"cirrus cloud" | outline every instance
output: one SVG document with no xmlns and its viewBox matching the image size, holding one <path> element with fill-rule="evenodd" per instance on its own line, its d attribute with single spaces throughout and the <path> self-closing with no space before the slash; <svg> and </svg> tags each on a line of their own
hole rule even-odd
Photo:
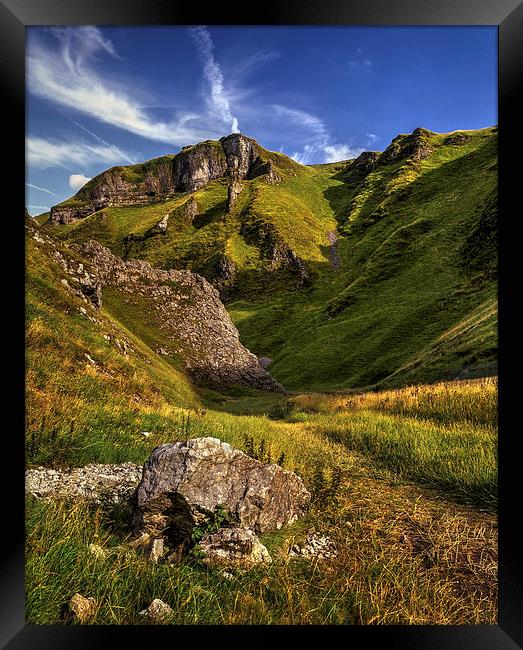
<svg viewBox="0 0 523 650">
<path fill-rule="evenodd" d="M 92 165 L 112 165 L 123 164 L 122 153 L 118 148 L 99 144 L 93 145 L 82 142 L 66 142 L 30 136 L 26 140 L 26 161 L 31 167 L 42 169 L 54 167 L 63 167 L 67 168 L 80 166 L 85 167 Z"/>
</svg>

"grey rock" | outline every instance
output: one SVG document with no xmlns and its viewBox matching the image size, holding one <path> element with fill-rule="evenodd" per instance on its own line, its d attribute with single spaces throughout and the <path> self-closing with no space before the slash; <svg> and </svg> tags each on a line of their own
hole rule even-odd
<svg viewBox="0 0 523 650">
<path fill-rule="evenodd" d="M 133 525 L 137 534 L 148 533 L 152 536 L 162 536 L 172 548 L 181 543 L 190 543 L 194 527 L 213 521 L 217 510 L 221 509 L 226 512 L 229 524 L 251 529 L 258 534 L 278 529 L 295 521 L 304 511 L 311 497 L 298 475 L 275 464 L 265 465 L 216 438 L 209 437 L 192 439 L 184 442 L 162 444 L 154 450 L 144 466 L 142 479 L 136 491 Z"/>
<path fill-rule="evenodd" d="M 89 241 L 74 248 L 88 260 L 102 287 L 109 286 L 119 291 L 128 299 L 139 298 L 143 309 L 145 304 L 150 316 L 150 324 L 156 326 L 175 349 L 179 349 L 181 358 L 185 368 L 195 382 L 219 388 L 234 384 L 238 384 L 269 391 L 285 392 L 284 388 L 259 366 L 256 356 L 241 344 L 238 332 L 220 299 L 219 294 L 203 277 L 186 270 L 164 270 L 155 268 L 145 261 L 131 260 L 126 262 L 112 254 L 110 250 L 93 240 Z M 116 339 L 116 344 L 125 355 L 128 347 Z"/>
<path fill-rule="evenodd" d="M 54 498 L 65 497 L 91 500 L 98 503 L 105 502 L 117 503 L 129 501 L 133 495 L 142 475 L 142 467 L 129 463 L 114 465 L 91 464 L 83 467 L 66 470 L 54 470 L 42 467 L 27 470 L 25 476 L 25 492 L 39 498 Z"/>
<path fill-rule="evenodd" d="M 329 559 L 335 557 L 337 554 L 337 550 L 335 544 L 328 536 L 316 533 L 313 529 L 307 536 L 304 543 L 301 545 L 292 545 L 289 551 L 289 556 L 294 557 L 299 557 L 309 559 Z"/>
<path fill-rule="evenodd" d="M 82 624 L 86 623 L 93 618 L 98 607 L 97 601 L 92 597 L 87 598 L 78 593 L 75 593 L 69 603 L 69 607 L 76 617 L 79 623 Z"/>
<path fill-rule="evenodd" d="M 242 192 L 243 188 L 242 184 L 235 178 L 232 178 L 228 186 L 227 211 L 227 212 L 231 212 L 236 202 L 238 195 Z"/>
<path fill-rule="evenodd" d="M 151 622 L 156 623 L 160 623 L 164 621 L 174 614 L 174 612 L 170 606 L 160 599 L 154 599 L 147 608 L 139 612 L 140 615 Z"/>
<path fill-rule="evenodd" d="M 221 528 L 216 532 L 205 535 L 199 544 L 199 548 L 203 555 L 203 563 L 216 567 L 248 569 L 260 564 L 270 564 L 272 560 L 266 548 L 259 540 L 252 530 L 238 527 L 232 528 Z"/>
<path fill-rule="evenodd" d="M 149 553 L 149 560 L 154 563 L 157 564 L 163 555 L 164 553 L 164 543 L 162 538 L 154 538 L 151 543 Z"/>
</svg>

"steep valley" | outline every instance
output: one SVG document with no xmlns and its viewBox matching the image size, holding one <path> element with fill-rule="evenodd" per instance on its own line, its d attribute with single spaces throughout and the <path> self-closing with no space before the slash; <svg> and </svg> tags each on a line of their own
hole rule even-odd
<svg viewBox="0 0 523 650">
<path fill-rule="evenodd" d="M 139 612 L 158 597 L 173 607 L 171 624 L 497 624 L 497 394 L 497 166 L 497 127 L 441 135 L 422 129 L 396 137 L 384 152 L 364 152 L 357 159 L 306 167 L 239 134 L 186 147 L 178 153 L 136 165 L 113 168 L 90 180 L 76 195 L 35 219 L 26 214 L 26 467 L 45 476 L 86 476 L 115 467 L 134 475 L 160 445 L 198 438 L 218 438 L 267 466 L 278 465 L 299 475 L 311 496 L 310 508 L 300 520 L 259 537 L 274 561 L 246 572 L 211 570 L 190 553 L 184 562 L 152 562 L 131 540 L 131 512 L 125 504 L 27 497 L 27 621 L 32 624 L 70 624 L 69 599 L 81 593 L 99 604 L 89 623 L 119 625 L 144 623 Z M 310 538 L 325 536 L 336 551 L 327 558 L 292 558 L 292 548 L 304 548 Z"/>
<path fill-rule="evenodd" d="M 187 269 L 202 275 L 217 288 L 246 346 L 259 357 L 271 358 L 270 373 L 289 390 L 328 390 L 392 386 L 415 382 L 496 374 L 496 325 L 497 139 L 496 127 L 478 131 L 438 134 L 422 129 L 397 137 L 383 153 L 365 152 L 352 161 L 304 167 L 280 154 L 268 152 L 246 136 L 227 136 L 225 149 L 220 151 L 221 141 L 187 148 L 171 174 L 186 180 L 165 198 L 142 196 L 142 204 L 125 205 L 129 190 L 113 179 L 152 178 L 150 169 L 161 169 L 158 178 L 165 179 L 164 161 L 108 171 L 88 183 L 74 198 L 54 208 L 44 228 L 63 241 L 81 243 L 94 238 L 125 259 L 143 259 L 162 269 Z M 103 194 L 106 207 L 91 201 Z M 186 178 L 196 173 L 192 184 Z"/>
</svg>

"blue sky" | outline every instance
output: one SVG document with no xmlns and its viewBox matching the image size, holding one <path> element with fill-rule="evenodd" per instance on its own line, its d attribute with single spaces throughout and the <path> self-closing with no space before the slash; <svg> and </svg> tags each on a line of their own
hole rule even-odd
<svg viewBox="0 0 523 650">
<path fill-rule="evenodd" d="M 111 166 L 139 162 L 168 153 L 175 153 L 183 146 L 238 131 L 255 138 L 264 147 L 284 153 L 307 165 L 356 157 L 362 150 L 383 150 L 398 133 L 407 133 L 420 126 L 439 132 L 487 127 L 497 123 L 497 27 L 168 27 L 85 27 L 27 27 L 27 80 L 26 201 L 30 214 L 38 214 L 76 192 L 88 179 Z"/>
</svg>

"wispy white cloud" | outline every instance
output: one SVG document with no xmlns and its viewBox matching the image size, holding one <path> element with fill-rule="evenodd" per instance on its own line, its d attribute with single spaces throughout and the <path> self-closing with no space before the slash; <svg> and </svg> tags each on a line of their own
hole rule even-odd
<svg viewBox="0 0 523 650">
<path fill-rule="evenodd" d="M 40 187 L 26 182 L 26 186 L 48 194 L 52 196 L 58 196 L 55 193 L 45 188 Z"/>
<path fill-rule="evenodd" d="M 113 149 L 115 152 L 119 152 L 121 155 L 121 159 L 131 164 L 132 164 L 138 161 L 134 158 L 133 158 L 128 154 L 115 145 L 108 142 L 103 139 L 80 123 L 74 120 L 71 120 L 73 124 L 74 124 L 88 134 L 93 138 L 106 147 Z"/>
<path fill-rule="evenodd" d="M 96 27 L 63 27 L 51 30 L 56 40 L 54 48 L 35 37 L 29 43 L 27 60 L 28 86 L 31 93 L 72 110 L 83 113 L 101 121 L 149 139 L 172 143 L 179 146 L 195 140 L 210 137 L 210 129 L 204 125 L 197 125 L 193 123 L 197 116 L 191 112 L 181 112 L 170 122 L 157 121 L 148 115 L 137 98 L 130 96 L 127 88 L 102 78 L 95 68 L 96 60 L 103 55 L 118 56 L 112 44 Z"/>
<path fill-rule="evenodd" d="M 376 134 L 372 133 L 366 133 L 365 135 L 368 147 L 369 146 L 370 146 L 375 142 L 380 139 Z"/>
<path fill-rule="evenodd" d="M 304 141 L 302 151 L 295 151 L 291 157 L 298 162 L 305 165 L 314 162 L 335 162 L 355 157 L 361 153 L 362 149 L 355 149 L 345 143 L 335 143 L 326 125 L 319 117 L 299 109 L 293 109 L 279 105 L 274 105 L 273 109 L 280 120 L 286 121 L 301 131 L 301 136 Z"/>
<path fill-rule="evenodd" d="M 68 168 L 81 166 L 85 168 L 91 165 L 111 164 L 116 165 L 125 162 L 122 158 L 120 150 L 114 147 L 102 145 L 92 145 L 81 142 L 64 142 L 29 136 L 26 140 L 26 160 L 30 166 L 37 168 L 63 167 Z"/>
<path fill-rule="evenodd" d="M 208 31 L 205 27 L 201 26 L 189 30 L 192 37 L 195 43 L 203 65 L 203 74 L 210 87 L 210 93 L 206 98 L 207 104 L 211 112 L 213 112 L 225 123 L 230 123 L 232 132 L 238 132 L 238 118 L 231 113 L 230 100 L 224 86 L 224 78 L 221 67 L 216 61 L 214 55 L 214 44 Z"/>
<path fill-rule="evenodd" d="M 69 176 L 69 185 L 73 190 L 77 191 L 87 183 L 92 178 L 86 176 L 82 174 L 73 174 Z"/>
<path fill-rule="evenodd" d="M 270 51 L 260 50 L 249 56 L 244 57 L 241 61 L 236 64 L 234 71 L 235 77 L 244 77 L 260 66 L 271 62 L 281 57 L 280 51 Z"/>
<path fill-rule="evenodd" d="M 44 41 L 35 34 L 29 41 L 27 62 L 29 91 L 36 95 L 64 108 L 145 138 L 181 146 L 239 131 L 239 122 L 255 130 L 254 137 L 283 138 L 295 151 L 292 157 L 305 164 L 351 157 L 358 151 L 351 148 L 350 142 L 337 142 L 322 119 L 306 111 L 280 103 L 269 103 L 259 88 L 247 85 L 243 78 L 256 67 L 274 60 L 279 53 L 262 51 L 248 54 L 226 73 L 216 58 L 214 44 L 208 29 L 203 26 L 189 29 L 202 65 L 203 105 L 186 107 L 172 103 L 173 119 L 158 120 L 150 109 L 159 99 L 151 95 L 145 100 L 146 95 L 140 85 L 118 82 L 115 78 L 115 66 L 99 66 L 109 57 L 117 62 L 119 57 L 113 44 L 95 27 L 75 27 L 53 28 L 47 31 L 54 36 L 54 42 Z M 79 168 L 90 171 L 88 165 L 135 163 L 134 157 L 103 139 L 75 118 L 73 123 L 97 142 L 68 142 L 32 137 L 28 138 L 27 157 L 29 164 L 42 168 L 54 166 L 68 167 L 72 173 Z M 353 57 L 364 66 L 368 65 L 363 51 L 357 51 Z M 113 77 L 106 75 L 109 68 Z"/>
<path fill-rule="evenodd" d="M 356 157 L 362 153 L 363 149 L 361 148 L 353 148 L 346 144 L 333 144 L 325 147 L 325 162 L 336 162 L 344 160 L 352 159 Z"/>
</svg>

